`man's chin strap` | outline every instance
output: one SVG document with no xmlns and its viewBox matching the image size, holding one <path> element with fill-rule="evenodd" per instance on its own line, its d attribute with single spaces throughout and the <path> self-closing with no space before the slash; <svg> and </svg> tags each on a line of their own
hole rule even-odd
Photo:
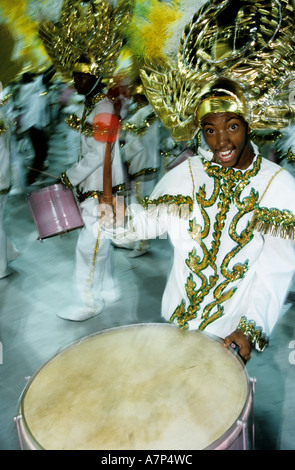
<svg viewBox="0 0 295 470">
<path fill-rule="evenodd" d="M 89 92 L 86 94 L 85 95 L 86 98 L 90 95 L 100 82 L 101 81 L 101 77 L 99 77 L 96 81 L 95 83 Z"/>
</svg>

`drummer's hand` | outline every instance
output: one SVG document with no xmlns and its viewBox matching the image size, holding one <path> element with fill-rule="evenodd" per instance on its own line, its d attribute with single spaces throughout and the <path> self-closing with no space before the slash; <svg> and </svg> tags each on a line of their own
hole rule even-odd
<svg viewBox="0 0 295 470">
<path fill-rule="evenodd" d="M 115 225 L 118 226 L 124 225 L 125 213 L 125 208 L 124 201 L 120 200 L 123 198 L 117 198 L 116 196 L 112 196 L 112 199 L 106 199 L 102 196 L 99 200 L 98 211 L 98 215 L 100 219 L 102 219 L 106 227 L 110 229 Z"/>
<path fill-rule="evenodd" d="M 246 362 L 250 359 L 252 347 L 250 342 L 246 335 L 241 331 L 239 330 L 235 330 L 235 331 L 225 338 L 223 342 L 223 346 L 227 348 L 228 347 L 233 343 L 239 348 L 239 354 L 244 361 L 245 362 Z"/>
</svg>

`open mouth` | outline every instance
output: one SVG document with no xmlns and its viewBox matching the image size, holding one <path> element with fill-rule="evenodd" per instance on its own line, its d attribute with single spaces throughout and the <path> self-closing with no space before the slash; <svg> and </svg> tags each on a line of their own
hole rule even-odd
<svg viewBox="0 0 295 470">
<path fill-rule="evenodd" d="M 225 162 L 229 161 L 233 158 L 235 150 L 229 150 L 227 151 L 221 152 L 217 152 L 217 157 L 220 161 Z"/>
</svg>

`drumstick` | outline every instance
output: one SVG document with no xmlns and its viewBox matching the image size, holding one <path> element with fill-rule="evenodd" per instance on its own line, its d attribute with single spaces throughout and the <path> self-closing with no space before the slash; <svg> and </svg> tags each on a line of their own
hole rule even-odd
<svg viewBox="0 0 295 470">
<path fill-rule="evenodd" d="M 111 204 L 112 202 L 112 179 L 111 158 L 111 144 L 107 142 L 106 146 L 104 162 L 103 173 L 103 201 L 107 204 Z"/>
<path fill-rule="evenodd" d="M 28 166 L 27 168 L 36 172 L 52 177 L 56 179 L 60 179 L 60 177 L 59 176 L 53 175 L 49 173 L 39 170 L 36 169 L 32 167 Z"/>
</svg>

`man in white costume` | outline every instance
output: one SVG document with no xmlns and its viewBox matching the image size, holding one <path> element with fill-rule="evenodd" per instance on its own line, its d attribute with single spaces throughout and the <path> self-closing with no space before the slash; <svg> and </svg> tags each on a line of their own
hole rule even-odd
<svg viewBox="0 0 295 470">
<path fill-rule="evenodd" d="M 279 317 L 295 267 L 295 251 L 292 236 L 295 220 L 295 181 L 291 175 L 277 165 L 260 156 L 257 147 L 248 142 L 243 145 L 243 152 L 247 151 L 251 157 L 244 163 L 245 153 L 237 154 L 238 149 L 231 136 L 234 130 L 222 131 L 221 135 L 229 134 L 216 150 L 213 162 L 207 161 L 202 151 L 166 174 L 158 184 L 144 208 L 140 205 L 133 205 L 129 207 L 130 225 L 130 238 L 151 238 L 168 234 L 174 249 L 174 263 L 163 295 L 162 314 L 167 321 L 175 322 L 181 327 L 201 330 L 225 338 L 230 335 L 231 341 L 240 345 L 240 353 L 247 360 L 250 353 L 243 341 L 247 337 L 239 332 L 244 331 L 252 337 L 251 342 L 258 349 L 263 349 L 270 334 Z M 282 223 L 281 237 L 254 230 L 260 225 L 267 227 L 269 221 L 276 219 Z M 228 114 L 231 126 L 243 128 L 247 136 L 246 125 L 237 114 Z M 236 152 L 238 163 L 226 161 L 231 152 Z M 209 119 L 204 131 L 214 129 Z M 290 231 L 290 239 L 284 239 L 284 223 L 286 232 Z"/>
<path fill-rule="evenodd" d="M 9 85 L 13 81 L 16 76 L 22 69 L 22 62 L 17 60 L 12 60 L 15 42 L 9 29 L 5 24 L 0 24 L 0 37 L 3 50 L 2 53 L 2 58 L 0 78 L 0 107 L 3 107 L 0 111 L 0 279 L 7 278 L 12 272 L 9 267 L 9 262 L 16 258 L 20 254 L 11 240 L 7 236 L 5 229 L 4 218 L 4 214 L 9 192 L 11 187 L 11 133 L 12 123 L 8 116 L 10 105 L 6 104 L 9 102 L 9 96 L 5 95 Z"/>
<path fill-rule="evenodd" d="M 174 249 L 174 260 L 162 301 L 162 314 L 167 321 L 174 322 L 182 328 L 197 329 L 222 338 L 225 348 L 234 343 L 238 346 L 240 355 L 246 362 L 250 357 L 252 348 L 263 350 L 278 319 L 295 269 L 295 181 L 291 174 L 274 163 L 261 157 L 257 148 L 249 139 L 250 128 L 283 128 L 295 114 L 295 110 L 282 98 L 290 80 L 294 79 L 294 70 L 286 70 L 287 79 L 273 68 L 272 52 L 284 55 L 281 44 L 290 45 L 290 55 L 294 54 L 294 10 L 290 2 L 282 2 L 282 11 L 272 10 L 268 13 L 278 25 L 268 49 L 268 35 L 263 45 L 254 34 L 265 36 L 263 12 L 261 2 L 243 1 L 239 3 L 215 1 L 207 3 L 186 28 L 180 45 L 177 66 L 171 67 L 170 62 L 160 66 L 144 67 L 141 75 L 147 95 L 155 110 L 177 141 L 190 140 L 199 128 L 201 142 L 195 155 L 166 174 L 148 199 L 127 209 L 129 225 L 124 235 L 129 238 L 151 238 L 168 234 Z M 275 100 L 272 86 L 280 88 L 280 101 Z M 240 22 L 246 21 L 245 15 L 248 21 L 247 27 L 240 30 Z M 227 22 L 228 14 L 233 22 L 232 26 Z M 257 9 L 257 16 L 247 14 Z M 255 34 L 251 25 L 255 18 Z"/>
<path fill-rule="evenodd" d="M 82 113 L 71 116 L 68 120 L 69 125 L 81 133 L 80 160 L 72 167 L 64 172 L 61 177 L 62 181 L 67 187 L 75 189 L 80 203 L 84 225 L 79 234 L 76 250 L 75 289 L 78 297 L 73 299 L 74 305 L 72 312 L 61 312 L 57 315 L 67 320 L 80 321 L 86 320 L 102 312 L 106 300 L 117 300 L 119 296 L 115 284 L 112 271 L 111 242 L 101 231 L 98 216 L 98 205 L 103 192 L 103 170 L 107 147 L 110 142 L 110 149 L 112 165 L 112 175 L 111 180 L 113 193 L 123 188 L 124 176 L 118 143 L 115 139 L 107 140 L 114 130 L 110 122 L 118 123 L 118 111 L 115 101 L 109 98 L 108 89 L 122 45 L 121 26 L 129 20 L 129 1 L 122 1 L 113 9 L 109 2 L 102 0 L 93 0 L 88 2 L 64 0 L 58 25 L 47 21 L 40 24 L 40 35 L 56 69 L 74 81 L 76 90 L 85 96 L 85 103 Z"/>
<path fill-rule="evenodd" d="M 70 123 L 74 128 L 75 122 L 79 122 L 79 130 L 81 134 L 81 152 L 79 160 L 75 165 L 62 174 L 62 181 L 67 187 L 76 189 L 85 226 L 81 230 L 77 243 L 76 252 L 75 285 L 78 295 L 76 302 L 81 308 L 69 315 L 57 314 L 63 318 L 71 320 L 84 320 L 102 311 L 104 306 L 104 300 L 118 300 L 119 296 L 118 288 L 115 284 L 113 275 L 112 248 L 110 240 L 98 227 L 97 210 L 99 200 L 103 193 L 103 168 L 106 148 L 106 144 L 96 140 L 92 128 L 92 124 L 95 117 L 103 114 L 114 115 L 115 111 L 113 102 L 106 96 L 102 94 L 101 85 L 101 80 L 89 74 L 74 72 L 75 87 L 80 94 L 85 94 L 86 98 L 83 115 L 70 117 Z M 112 179 L 114 192 L 123 188 L 124 178 L 118 139 L 112 145 Z"/>
<path fill-rule="evenodd" d="M 27 132 L 32 144 L 34 152 L 34 156 L 31 165 L 32 169 L 28 172 L 27 181 L 29 185 L 35 182 L 43 168 L 48 152 L 48 142 L 47 129 L 50 123 L 50 116 L 47 85 L 55 73 L 54 67 L 50 67 L 46 71 L 35 78 L 28 73 L 23 74 L 23 82 L 19 94 L 18 101 L 21 109 L 20 126 L 19 132 L 23 133 Z"/>
<path fill-rule="evenodd" d="M 8 120 L 0 111 L 0 280 L 9 276 L 12 272 L 9 266 L 9 262 L 16 258 L 19 254 L 19 252 L 12 241 L 8 238 L 5 230 L 4 215 L 10 189 L 11 185 L 11 178 L 10 174 L 11 166 L 11 150 L 10 145 L 11 133 Z"/>
</svg>

